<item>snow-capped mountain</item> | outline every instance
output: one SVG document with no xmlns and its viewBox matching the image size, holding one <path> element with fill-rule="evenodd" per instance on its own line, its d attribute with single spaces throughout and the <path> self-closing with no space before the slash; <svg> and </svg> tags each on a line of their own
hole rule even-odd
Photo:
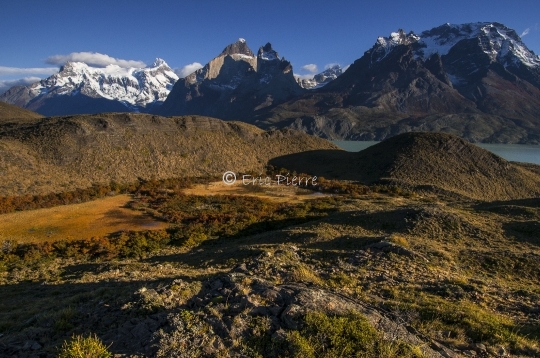
<svg viewBox="0 0 540 358">
<path fill-rule="evenodd" d="M 502 66 L 507 71 L 522 78 L 540 88 L 540 57 L 527 48 L 515 31 L 499 23 L 480 22 L 460 25 L 446 24 L 428 31 L 422 32 L 420 36 L 419 47 L 415 52 L 420 57 L 426 60 L 435 53 L 444 58 L 446 71 L 454 86 L 463 86 L 487 70 L 497 64 Z"/>
<path fill-rule="evenodd" d="M 378 37 L 376 42 L 372 49 L 370 57 L 371 63 L 379 62 L 386 58 L 397 46 L 404 45 L 408 45 L 417 42 L 420 38 L 412 32 L 406 34 L 401 28 L 396 32 L 392 32 L 389 37 Z"/>
<path fill-rule="evenodd" d="M 446 24 L 417 34 L 400 30 L 376 39 L 374 45 L 344 71 L 337 65 L 307 80 L 295 79 L 291 64 L 279 55 L 269 42 L 253 53 L 243 38 L 232 43 L 202 68 L 181 79 L 160 59 L 150 67 L 141 69 L 127 69 L 114 66 L 94 68 L 81 63 L 68 63 L 55 75 L 26 87 L 14 87 L 0 96 L 0 100 L 48 115 L 80 113 L 140 111 L 169 115 L 183 115 L 192 114 L 247 121 L 268 128 L 288 127 L 331 138 L 372 140 L 408 131 L 446 131 L 458 134 L 472 141 L 519 143 L 540 143 L 540 57 L 530 51 L 515 31 L 497 22 L 481 22 L 457 25 Z"/>
<path fill-rule="evenodd" d="M 157 58 L 151 66 L 144 68 L 123 68 L 116 65 L 109 65 L 103 68 L 93 67 L 81 62 L 68 62 L 60 68 L 59 72 L 45 79 L 25 87 L 21 86 L 13 87 L 1 96 L 0 100 L 26 108 L 45 115 L 63 115 L 79 113 L 93 113 L 107 111 L 149 112 L 164 102 L 178 77 L 164 60 Z"/>
<path fill-rule="evenodd" d="M 297 84 L 293 76 L 291 64 L 279 56 L 270 43 L 260 47 L 256 56 L 250 49 L 244 39 L 240 39 L 234 43 L 227 46 L 217 57 L 213 59 L 202 68 L 178 81 L 160 110 L 159 114 L 168 115 L 177 115 L 194 114 L 212 116 L 223 119 L 245 119 L 253 116 L 255 112 L 263 108 L 283 102 L 302 93 L 303 89 Z"/>
<path fill-rule="evenodd" d="M 378 37 L 375 50 L 372 54 L 380 56 L 373 56 L 373 61 L 381 61 L 395 46 L 417 43 L 415 54 L 425 60 L 436 53 L 442 56 L 447 55 L 453 47 L 463 40 L 474 40 L 479 42 L 483 52 L 489 56 L 491 60 L 500 62 L 506 66 L 518 63 L 533 67 L 540 65 L 540 58 L 527 48 L 514 30 L 496 22 L 479 22 L 457 25 L 448 23 L 430 30 L 423 31 L 419 36 L 413 33 L 405 34 L 403 30 L 391 33 L 390 37 Z"/>
<path fill-rule="evenodd" d="M 331 138 L 365 139 L 383 139 L 388 136 L 408 131 L 446 131 L 458 134 L 472 141 L 527 143 L 540 143 L 540 57 L 530 51 L 515 31 L 497 22 L 483 22 L 457 25 L 446 24 L 417 34 L 400 30 L 376 39 L 375 44 L 358 59 L 342 74 L 322 88 L 273 108 L 271 113 L 258 121 L 274 127 L 287 126 Z"/>
<path fill-rule="evenodd" d="M 540 65 L 540 57 L 536 55 L 526 47 L 515 31 L 499 23 L 480 22 L 461 25 L 446 24 L 428 31 L 424 31 L 420 36 L 420 42 L 423 47 L 417 53 L 422 54 L 425 60 L 434 53 L 438 53 L 442 56 L 447 54 L 459 41 L 473 39 L 478 40 L 484 53 L 488 55 L 492 61 L 499 61 L 506 66 L 519 62 L 529 66 L 535 67 Z"/>
<path fill-rule="evenodd" d="M 533 84 L 540 85 L 540 80 L 538 68 L 540 68 L 540 57 L 527 48 L 515 31 L 498 22 L 480 22 L 456 25 L 448 23 L 430 30 L 424 31 L 418 35 L 411 32 L 407 34 L 402 30 L 393 33 L 388 37 L 379 37 L 371 52 L 371 64 L 382 61 L 396 48 L 401 45 L 411 45 L 416 58 L 427 62 L 434 54 L 447 59 L 452 58 L 456 61 L 445 61 L 445 69 L 450 80 L 455 86 L 461 86 L 467 83 L 470 75 L 486 69 L 492 64 L 500 64 L 505 68 L 529 77 Z"/>
<path fill-rule="evenodd" d="M 315 75 L 313 78 L 305 79 L 299 77 L 295 77 L 298 84 L 302 87 L 306 89 L 315 89 L 320 88 L 324 86 L 330 82 L 335 79 L 343 73 L 343 70 L 340 65 L 333 65 L 324 71 L 320 73 Z"/>
<path fill-rule="evenodd" d="M 536 92 L 540 90 L 540 58 L 527 48 L 515 31 L 497 22 L 483 22 L 458 25 L 446 24 L 423 32 L 418 35 L 412 32 L 406 33 L 401 29 L 387 37 L 379 37 L 373 47 L 351 66 L 351 70 L 325 87 L 332 91 L 359 92 L 354 97 L 358 105 L 380 106 L 399 111 L 442 112 L 452 113 L 463 110 L 478 110 L 500 115 L 505 111 L 518 117 L 520 111 L 527 110 L 529 116 L 534 117 L 536 109 L 530 108 L 532 103 L 540 102 Z M 503 96 L 506 103 L 522 103 L 517 107 L 503 105 Z M 531 85 L 536 89 L 528 89 Z M 524 97 L 532 96 L 529 100 Z"/>
</svg>

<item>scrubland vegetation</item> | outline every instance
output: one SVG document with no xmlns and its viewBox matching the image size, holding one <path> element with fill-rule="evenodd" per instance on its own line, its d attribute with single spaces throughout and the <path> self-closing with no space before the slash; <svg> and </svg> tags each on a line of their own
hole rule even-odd
<svg viewBox="0 0 540 358">
<path fill-rule="evenodd" d="M 212 178 L 167 180 L 98 186 L 66 193 L 1 199 L 3 212 L 51 207 L 122 193 L 131 195 L 128 209 L 143 213 L 169 226 L 162 230 L 124 231 L 86 239 L 26 242 L 5 239 L 0 246 L 0 355 L 11 356 L 76 357 L 145 356 L 172 357 L 375 357 L 511 356 L 534 357 L 540 355 L 540 295 L 539 238 L 540 202 L 536 198 L 493 203 L 458 201 L 438 195 L 420 194 L 394 186 L 365 186 L 343 181 L 320 179 L 317 191 L 326 195 L 301 201 L 272 200 L 271 196 L 258 196 L 252 187 L 236 195 L 190 195 L 183 191 L 191 185 L 210 181 Z"/>
</svg>

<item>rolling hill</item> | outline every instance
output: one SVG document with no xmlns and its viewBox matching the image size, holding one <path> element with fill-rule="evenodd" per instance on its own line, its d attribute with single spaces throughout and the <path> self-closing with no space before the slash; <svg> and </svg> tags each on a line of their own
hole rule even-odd
<svg viewBox="0 0 540 358">
<path fill-rule="evenodd" d="M 388 139 L 378 144 L 356 153 L 336 150 L 321 150 L 292 154 L 273 159 L 269 162 L 276 166 L 329 178 L 359 181 L 366 184 L 385 183 L 421 190 L 436 191 L 481 200 L 505 200 L 540 196 L 540 177 L 537 165 L 509 162 L 456 136 L 443 133 L 404 133 Z"/>
<path fill-rule="evenodd" d="M 44 117 L 34 112 L 0 101 L 0 121 L 4 122 L 5 121 L 11 121 L 15 119 L 19 120 L 30 119 L 36 119 Z"/>
<path fill-rule="evenodd" d="M 48 193 L 90 186 L 92 183 L 131 182 L 140 178 L 164 178 L 190 176 L 221 175 L 226 171 L 242 172 L 263 170 L 268 160 L 276 156 L 314 149 L 337 149 L 331 142 L 288 129 L 266 132 L 251 125 L 235 122 L 224 122 L 214 118 L 192 116 L 186 117 L 162 117 L 143 114 L 108 114 L 45 118 L 32 123 L 10 123 L 0 126 L 0 172 L 3 178 L 0 188 L 0 195 Z"/>
</svg>

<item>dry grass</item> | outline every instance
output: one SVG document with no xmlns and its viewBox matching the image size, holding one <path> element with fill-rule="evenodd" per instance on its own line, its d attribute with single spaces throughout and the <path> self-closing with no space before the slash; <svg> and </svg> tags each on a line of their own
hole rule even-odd
<svg viewBox="0 0 540 358">
<path fill-rule="evenodd" d="M 395 194 L 405 194 L 405 191 L 418 193 L 433 192 L 448 195 L 455 198 L 468 198 L 485 201 L 530 198 L 540 195 L 540 177 L 534 165 L 521 166 L 507 161 L 456 136 L 440 133 L 409 133 L 396 136 L 357 153 L 334 150 L 323 150 L 309 151 L 272 158 L 269 163 L 275 167 L 286 168 L 301 173 L 307 173 L 330 179 L 357 181 L 363 184 L 388 184 Z"/>
<path fill-rule="evenodd" d="M 59 358 L 77 358 L 81 357 L 94 358 L 108 358 L 113 356 L 108 350 L 108 346 L 107 348 L 96 335 L 91 335 L 87 337 L 79 336 L 73 336 L 71 342 L 65 342 L 60 353 Z"/>
<path fill-rule="evenodd" d="M 36 119 L 44 117 L 37 113 L 0 101 L 0 121 L 15 121 L 22 122 L 28 120 Z"/>
<path fill-rule="evenodd" d="M 164 229 L 168 225 L 160 222 L 141 212 L 122 207 L 131 199 L 128 195 L 119 195 L 80 204 L 76 204 L 0 215 L 1 228 L 0 233 L 0 240 L 13 239 L 19 242 L 33 242 L 45 240 L 52 241 L 64 239 L 82 239 L 105 235 L 122 230 L 136 230 Z"/>
<path fill-rule="evenodd" d="M 7 266 L 0 274 L 0 335 L 0 356 L 3 343 L 37 332 L 51 340 L 44 347 L 59 347 L 74 334 L 96 332 L 106 343 L 131 342 L 134 338 L 122 338 L 119 327 L 136 311 L 142 321 L 148 313 L 139 309 L 139 301 L 166 314 L 184 306 L 211 278 L 229 271 L 239 263 L 238 271 L 248 270 L 238 289 L 264 306 L 268 303 L 250 289 L 259 278 L 277 284 L 301 283 L 346 295 L 377 309 L 388 311 L 425 335 L 457 350 L 468 350 L 471 342 L 484 344 L 488 350 L 496 352 L 501 347 L 516 356 L 536 357 L 540 351 L 537 309 L 540 295 L 537 260 L 539 252 L 537 224 L 540 214 L 538 199 L 496 203 L 453 202 L 415 197 L 397 197 L 392 194 L 370 193 L 360 198 L 341 197 L 340 211 L 319 219 L 276 229 L 267 228 L 258 234 L 208 240 L 195 247 L 168 246 L 145 258 L 87 262 L 76 259 L 41 260 L 38 265 Z M 216 307 L 232 305 L 225 293 L 206 306 L 214 318 L 224 313 Z M 218 184 L 199 187 L 199 194 L 233 190 Z M 101 319 L 112 316 L 119 322 L 118 326 L 101 326 Z M 148 288 L 148 296 L 141 301 L 132 294 L 142 287 Z M 387 240 L 398 245 L 376 247 L 371 244 Z M 96 319 L 87 324 L 87 312 Z M 233 337 L 242 345 L 246 337 Z M 121 353 L 113 344 L 111 352 Z M 247 190 L 246 195 L 258 195 Z M 170 290 L 161 290 L 169 284 Z M 386 352 L 382 356 L 392 356 Z"/>
<path fill-rule="evenodd" d="M 229 170 L 237 172 L 262 171 L 270 158 L 314 149 L 338 149 L 326 140 L 289 130 L 264 133 L 255 126 L 222 121 L 206 117 L 177 117 L 169 118 L 140 114 L 122 114 L 118 113 L 64 117 L 54 117 L 43 119 L 33 124 L 0 124 L 0 195 L 7 196 L 69 191 L 90 186 L 94 183 L 108 183 L 112 180 L 119 183 L 129 183 L 141 178 L 146 180 L 190 176 L 194 177 L 219 176 Z M 86 146 L 80 143 L 93 143 Z"/>
<path fill-rule="evenodd" d="M 183 191 L 187 195 L 233 195 L 251 196 L 270 200 L 277 202 L 298 203 L 307 200 L 319 198 L 323 196 L 329 196 L 328 194 L 320 193 L 285 185 L 277 185 L 275 182 L 270 185 L 243 185 L 240 177 L 234 185 L 227 185 L 220 181 L 204 184 L 197 184 L 190 188 Z"/>
</svg>

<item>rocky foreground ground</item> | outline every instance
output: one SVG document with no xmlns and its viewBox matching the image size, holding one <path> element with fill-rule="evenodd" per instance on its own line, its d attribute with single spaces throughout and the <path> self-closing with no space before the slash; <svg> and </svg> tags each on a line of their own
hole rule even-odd
<svg viewBox="0 0 540 358">
<path fill-rule="evenodd" d="M 421 195 L 397 190 L 356 195 L 346 194 L 320 199 L 318 213 L 295 211 L 296 222 L 267 222 L 266 229 L 217 237 L 209 236 L 196 242 L 192 238 L 151 251 L 143 251 L 136 257 L 94 258 L 90 254 L 65 258 L 60 256 L 14 264 L 4 258 L 0 290 L 0 355 L 8 357 L 54 357 L 72 337 L 94 334 L 118 357 L 335 357 L 355 356 L 378 357 L 536 357 L 540 355 L 540 300 L 539 239 L 540 200 L 534 199 L 495 202 L 459 201 L 434 195 Z M 224 205 L 230 197 L 199 200 L 195 205 L 203 216 L 207 207 Z"/>
</svg>

